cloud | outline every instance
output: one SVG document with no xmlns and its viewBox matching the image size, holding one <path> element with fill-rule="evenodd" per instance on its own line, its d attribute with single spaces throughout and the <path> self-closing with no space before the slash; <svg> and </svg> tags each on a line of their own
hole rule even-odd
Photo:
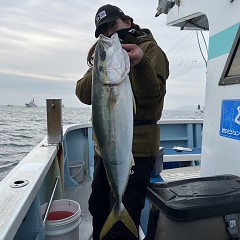
<svg viewBox="0 0 240 240">
<path fill-rule="evenodd" d="M 87 14 L 88 11 L 82 11 L 80 15 L 77 9 L 81 9 L 80 6 L 73 1 L 69 5 L 64 1 L 39 1 L 15 1 L 16 6 L 10 1 L 0 8 L 1 17 L 0 40 L 1 48 L 0 50 L 1 54 L 0 58 L 3 63 L 0 67 L 8 70 L 11 68 L 18 69 L 18 72 L 22 71 L 27 72 L 39 72 L 42 74 L 48 74 L 52 72 L 61 74 L 67 72 L 76 72 L 79 64 L 87 63 L 80 60 L 83 52 L 85 56 L 90 46 L 89 39 L 94 28 L 92 23 L 92 32 L 86 21 L 84 25 L 84 19 L 88 19 Z M 85 7 L 83 3 L 81 7 Z"/>
<path fill-rule="evenodd" d="M 4 74 L 8 75 L 13 76 L 13 75 L 21 77 L 29 77 L 37 79 L 58 80 L 56 81 L 67 80 L 74 80 L 73 77 L 74 76 L 55 75 L 53 74 L 51 75 L 43 74 L 35 72 L 26 72 L 18 70 L 10 69 L 1 69 L 0 67 L 0 74 Z M 33 80 L 34 82 L 34 79 Z"/>
<path fill-rule="evenodd" d="M 7 1 L 1 2 L 0 15 L 0 81 L 1 85 L 0 92 L 0 103 L 4 104 L 27 101 L 26 96 L 31 99 L 33 94 L 39 97 L 38 101 L 44 104 L 46 93 L 49 95 L 58 96 L 68 99 L 68 104 L 76 105 L 77 100 L 74 94 L 76 80 L 80 78 L 85 73 L 88 68 L 86 58 L 88 51 L 95 41 L 94 34 L 95 29 L 94 20 L 95 13 L 100 6 L 110 2 L 106 0 L 77 1 L 79 0 L 26 0 L 22 1 L 16 0 Z M 174 65 L 181 57 L 181 55 L 171 54 L 173 47 L 181 40 L 189 34 L 189 32 L 181 31 L 177 28 L 166 26 L 166 15 L 160 15 L 157 19 L 154 16 L 156 12 L 157 2 L 140 0 L 137 2 L 125 0 L 120 1 L 112 0 L 111 4 L 119 6 L 127 14 L 134 18 L 134 22 L 145 28 L 150 28 L 160 47 L 169 55 L 171 70 L 168 89 L 169 93 L 165 102 L 171 107 L 174 103 L 170 97 L 175 94 L 175 80 L 177 80 L 181 91 L 182 100 L 189 92 L 195 91 L 185 77 L 178 80 L 180 75 L 185 76 L 186 69 L 181 68 L 177 69 Z M 193 69 L 199 68 L 196 64 L 187 70 L 194 77 Z M 21 91 L 20 93 L 15 88 L 16 84 Z M 5 94 L 8 88 L 9 95 Z M 54 89 L 60 90 L 55 93 Z M 178 74 L 181 69 L 182 73 Z M 71 86 L 71 90 L 67 86 Z M 14 100 L 14 96 L 18 97 Z M 205 68 L 200 66 L 200 69 Z M 181 104 L 186 104 L 182 101 Z"/>
<path fill-rule="evenodd" d="M 36 104 L 40 106 L 44 106 L 46 99 L 53 98 L 62 99 L 63 103 L 67 106 L 83 106 L 77 98 L 75 92 L 76 81 L 63 80 L 61 81 L 54 81 L 46 79 L 39 79 L 30 77 L 22 76 L 11 76 L 2 74 L 0 75 L 1 89 L 1 99 L 4 99 L 4 102 L 0 101 L 0 104 L 6 104 L 23 105 L 34 97 Z"/>
<path fill-rule="evenodd" d="M 204 105 L 205 92 L 206 82 L 206 69 L 202 68 L 197 68 L 189 70 L 187 73 L 175 78 L 169 78 L 167 81 L 167 93 L 165 99 L 165 109 L 175 109 L 180 108 L 186 106 L 197 106 L 198 104 L 203 105 Z"/>
</svg>

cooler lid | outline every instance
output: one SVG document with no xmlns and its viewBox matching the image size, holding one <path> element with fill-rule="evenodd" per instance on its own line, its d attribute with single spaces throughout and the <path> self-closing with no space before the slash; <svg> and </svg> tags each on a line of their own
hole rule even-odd
<svg viewBox="0 0 240 240">
<path fill-rule="evenodd" d="M 153 183 L 148 189 L 148 196 L 151 202 L 159 209 L 170 218 L 177 221 L 190 220 L 209 217 L 218 216 L 240 212 L 240 177 L 233 175 L 220 175 L 218 176 L 191 179 L 178 181 L 167 183 Z"/>
</svg>

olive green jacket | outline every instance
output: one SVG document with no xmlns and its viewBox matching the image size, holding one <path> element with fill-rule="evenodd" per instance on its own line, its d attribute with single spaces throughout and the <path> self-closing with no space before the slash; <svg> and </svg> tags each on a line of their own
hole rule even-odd
<svg viewBox="0 0 240 240">
<path fill-rule="evenodd" d="M 162 112 L 166 90 L 166 80 L 169 74 L 169 65 L 168 60 L 165 54 L 157 44 L 149 30 L 145 29 L 145 35 L 140 37 L 128 39 L 127 43 L 135 43 L 143 50 L 144 55 L 140 63 L 131 68 L 129 75 L 135 100 L 136 104 L 136 112 L 134 116 L 134 128 L 132 152 L 134 157 L 153 157 L 158 154 L 160 141 L 160 129 L 155 123 L 160 119 Z M 76 90 L 76 94 L 80 101 L 86 104 L 91 105 L 92 71 L 91 67 L 81 79 L 77 81 Z"/>
</svg>

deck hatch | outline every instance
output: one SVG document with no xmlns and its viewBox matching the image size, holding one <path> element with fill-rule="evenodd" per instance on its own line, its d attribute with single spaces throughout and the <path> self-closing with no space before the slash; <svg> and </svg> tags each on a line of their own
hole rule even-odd
<svg viewBox="0 0 240 240">
<path fill-rule="evenodd" d="M 237 33 L 227 60 L 221 77 L 219 83 L 219 85 L 228 85 L 240 83 L 240 28 L 239 26 Z"/>
</svg>

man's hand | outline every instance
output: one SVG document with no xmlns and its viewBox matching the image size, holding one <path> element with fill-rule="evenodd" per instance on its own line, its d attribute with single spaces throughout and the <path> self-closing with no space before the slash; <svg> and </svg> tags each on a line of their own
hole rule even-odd
<svg viewBox="0 0 240 240">
<path fill-rule="evenodd" d="M 130 60 L 131 67 L 132 67 L 138 64 L 142 59 L 144 54 L 141 48 L 135 44 L 122 44 L 123 50 L 124 48 L 127 52 L 129 56 Z"/>
</svg>

